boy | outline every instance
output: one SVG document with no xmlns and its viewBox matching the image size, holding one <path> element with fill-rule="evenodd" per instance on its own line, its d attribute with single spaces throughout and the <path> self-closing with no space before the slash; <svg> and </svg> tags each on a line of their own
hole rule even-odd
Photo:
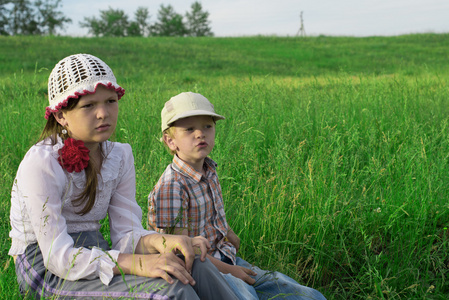
<svg viewBox="0 0 449 300">
<path fill-rule="evenodd" d="M 278 272 L 264 271 L 235 256 L 241 242 L 238 237 L 227 224 L 221 190 L 216 171 L 216 163 L 208 157 L 215 144 L 215 122 L 225 118 L 215 113 L 213 105 L 203 95 L 189 92 L 172 97 L 165 105 L 161 113 L 162 123 L 163 141 L 174 156 L 173 162 L 168 166 L 155 187 L 151 192 L 148 199 L 149 203 L 148 224 L 150 228 L 161 232 L 194 236 L 202 235 L 212 244 L 208 257 L 224 276 L 240 299 L 267 299 L 278 295 L 282 298 L 289 299 L 325 299 L 323 295 L 316 290 L 300 285 L 288 276 Z"/>
</svg>

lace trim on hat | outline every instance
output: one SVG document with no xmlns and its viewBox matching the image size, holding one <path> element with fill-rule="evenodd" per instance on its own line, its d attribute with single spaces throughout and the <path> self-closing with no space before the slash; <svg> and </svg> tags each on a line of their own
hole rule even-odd
<svg viewBox="0 0 449 300">
<path fill-rule="evenodd" d="M 68 104 L 69 99 L 77 99 L 81 97 L 89 94 L 93 94 L 95 93 L 98 86 L 99 85 L 101 85 L 109 89 L 114 89 L 118 96 L 118 100 L 120 100 L 125 93 L 125 90 L 121 87 L 117 85 L 119 87 L 117 87 L 113 84 L 110 82 L 102 81 L 104 82 L 97 82 L 95 86 L 92 88 L 88 87 L 87 89 L 80 89 L 79 91 L 75 91 L 74 94 L 67 96 L 68 97 L 53 108 L 50 106 L 46 107 L 46 111 L 45 118 L 48 119 L 52 112 L 58 112 L 61 108 L 66 107 Z"/>
</svg>

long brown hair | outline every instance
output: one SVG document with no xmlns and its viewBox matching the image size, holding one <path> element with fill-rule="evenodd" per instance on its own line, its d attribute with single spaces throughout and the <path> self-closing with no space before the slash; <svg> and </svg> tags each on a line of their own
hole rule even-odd
<svg viewBox="0 0 449 300">
<path fill-rule="evenodd" d="M 80 207 L 84 204 L 81 210 L 75 213 L 80 215 L 84 215 L 88 213 L 93 207 L 95 203 L 97 186 L 98 186 L 98 181 L 97 174 L 99 170 L 97 168 L 90 157 L 88 165 L 85 169 L 86 180 L 86 184 L 84 189 L 79 196 L 72 200 L 72 204 L 76 207 Z M 58 123 L 52 113 L 48 118 L 46 125 L 43 130 L 40 136 L 39 141 L 46 140 L 44 139 L 50 138 L 52 145 L 56 145 L 58 136 L 60 136 L 63 140 L 63 141 L 69 137 L 68 134 L 62 134 L 63 127 Z M 77 104 L 79 100 L 79 99 L 70 99 L 67 106 L 61 109 L 61 111 L 69 111 L 73 109 Z M 102 145 L 100 143 L 100 149 L 102 156 L 103 154 Z"/>
</svg>

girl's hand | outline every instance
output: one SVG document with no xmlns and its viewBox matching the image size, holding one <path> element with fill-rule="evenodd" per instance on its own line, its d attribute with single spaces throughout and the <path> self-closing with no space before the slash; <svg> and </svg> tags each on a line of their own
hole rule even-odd
<svg viewBox="0 0 449 300">
<path fill-rule="evenodd" d="M 161 254 L 148 254 L 144 255 L 130 254 L 120 254 L 118 258 L 117 263 L 125 274 L 133 274 L 138 276 L 156 278 L 162 278 L 172 285 L 174 281 L 171 275 L 178 279 L 185 284 L 191 284 L 192 286 L 196 283 L 191 275 L 187 272 L 185 263 L 182 259 L 172 252 L 168 252 Z M 114 269 L 114 274 L 119 274 L 119 270 L 116 266 Z"/>
<path fill-rule="evenodd" d="M 192 238 L 192 243 L 194 248 L 194 252 L 195 254 L 199 254 L 200 256 L 201 261 L 205 261 L 208 251 L 211 247 L 209 241 L 205 238 L 201 236 L 195 236 L 197 237 Z"/>
<path fill-rule="evenodd" d="M 201 253 L 201 261 L 205 260 L 207 253 L 207 251 L 210 247 L 209 242 L 205 238 L 200 236 L 192 238 L 182 235 L 154 234 L 143 236 L 145 245 L 149 252 L 152 253 L 158 252 L 159 253 L 166 253 L 170 252 L 175 253 L 181 253 L 185 258 L 185 268 L 190 274 L 195 257 L 195 250 L 199 250 Z"/>
</svg>

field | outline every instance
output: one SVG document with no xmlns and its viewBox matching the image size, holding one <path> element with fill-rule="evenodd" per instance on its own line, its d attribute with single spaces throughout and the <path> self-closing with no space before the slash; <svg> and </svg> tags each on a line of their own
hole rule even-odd
<svg viewBox="0 0 449 300">
<path fill-rule="evenodd" d="M 36 142 L 45 123 L 44 110 L 47 103 L 47 78 L 55 63 L 69 54 L 89 53 L 100 57 L 113 69 L 118 81 L 127 91 L 120 103 L 120 117 L 114 140 L 131 144 L 134 152 L 137 181 L 137 200 L 146 214 L 147 196 L 171 158 L 160 142 L 160 111 L 165 101 L 183 91 L 200 92 L 214 103 L 217 112 L 225 116 L 226 120 L 218 122 L 216 146 L 211 156 L 217 163 L 229 223 L 242 240 L 240 256 L 262 268 L 282 271 L 304 284 L 318 289 L 329 299 L 447 299 L 449 294 L 449 241 L 449 123 L 449 34 L 423 34 L 392 37 L 335 37 L 155 38 L 0 37 L 0 209 L 0 295 L 6 299 L 19 298 L 13 262 L 7 254 L 10 246 L 9 231 L 10 192 L 17 167 L 28 148 Z"/>
</svg>

